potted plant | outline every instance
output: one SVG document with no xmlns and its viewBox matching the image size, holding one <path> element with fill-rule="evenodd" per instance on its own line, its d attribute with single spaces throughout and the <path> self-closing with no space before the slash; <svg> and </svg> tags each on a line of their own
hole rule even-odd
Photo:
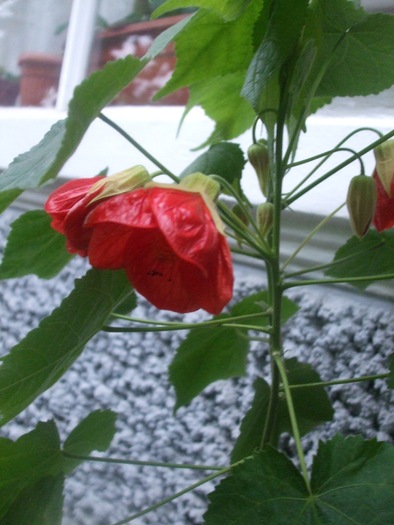
<svg viewBox="0 0 394 525">
<path fill-rule="evenodd" d="M 58 86 L 62 61 L 62 57 L 58 55 L 54 55 L 43 53 L 24 53 L 19 58 L 18 62 L 21 70 L 20 89 L 20 104 L 23 106 L 51 106 L 54 104 Z"/>
<path fill-rule="evenodd" d="M 171 16 L 150 20 L 149 17 L 155 8 L 163 2 L 151 2 L 147 0 L 141 0 L 135 3 L 133 11 L 129 15 L 107 28 L 99 32 L 96 37 L 91 65 L 92 69 L 101 69 L 107 62 L 131 55 L 141 58 L 145 55 L 153 41 L 159 34 L 183 19 L 185 10 Z M 154 58 L 132 82 L 114 99 L 113 104 L 122 105 L 138 105 L 151 104 L 153 95 L 163 87 L 171 76 L 175 66 L 176 59 L 174 51 L 174 44 L 169 44 L 164 51 Z M 173 105 L 185 105 L 188 98 L 188 88 L 182 88 L 160 100 L 160 104 Z"/>
</svg>

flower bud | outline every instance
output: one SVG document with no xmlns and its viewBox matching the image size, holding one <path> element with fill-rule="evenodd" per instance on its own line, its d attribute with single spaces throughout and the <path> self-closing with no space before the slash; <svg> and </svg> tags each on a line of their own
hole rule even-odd
<svg viewBox="0 0 394 525">
<path fill-rule="evenodd" d="M 361 239 L 364 237 L 368 230 L 375 213 L 377 197 L 376 192 L 376 184 L 372 177 L 368 177 L 363 175 L 353 177 L 349 186 L 347 198 L 347 205 L 352 229 L 356 236 Z"/>
<path fill-rule="evenodd" d="M 96 193 L 95 197 L 89 202 L 91 203 L 101 199 L 127 192 L 143 187 L 150 179 L 150 177 L 146 169 L 142 165 L 138 165 L 131 168 L 104 178 L 94 184 L 88 192 L 87 195 Z M 97 191 L 101 188 L 103 189 L 97 195 Z"/>
<path fill-rule="evenodd" d="M 376 162 L 376 170 L 378 174 L 380 180 L 388 196 L 391 197 L 391 185 L 394 174 L 394 140 L 388 140 L 375 148 L 374 151 Z"/>
<path fill-rule="evenodd" d="M 274 205 L 270 202 L 266 202 L 259 205 L 257 209 L 257 225 L 260 232 L 263 237 L 266 238 L 270 232 L 272 228 L 274 215 Z"/>
<path fill-rule="evenodd" d="M 266 197 L 268 189 L 269 165 L 269 157 L 267 145 L 265 140 L 261 140 L 253 144 L 248 148 L 247 153 L 249 161 L 252 165 L 257 175 L 261 191 Z"/>
</svg>

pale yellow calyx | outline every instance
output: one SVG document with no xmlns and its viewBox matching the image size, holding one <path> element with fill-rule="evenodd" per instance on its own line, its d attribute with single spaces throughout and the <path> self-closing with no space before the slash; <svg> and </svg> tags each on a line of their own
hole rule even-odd
<svg viewBox="0 0 394 525">
<path fill-rule="evenodd" d="M 179 185 L 181 188 L 207 195 L 212 201 L 216 201 L 220 193 L 220 184 L 216 181 L 204 174 L 199 172 L 195 172 L 197 173 L 190 174 L 184 177 L 181 181 Z"/>
<path fill-rule="evenodd" d="M 138 165 L 128 169 L 104 178 L 92 186 L 88 193 L 88 194 L 92 194 L 101 189 L 102 187 L 102 191 L 92 199 L 91 203 L 101 199 L 128 192 L 143 187 L 147 182 L 151 180 L 148 172 L 143 166 Z"/>
<path fill-rule="evenodd" d="M 380 180 L 387 194 L 387 195 L 391 197 L 391 184 L 394 174 L 394 140 L 390 140 L 383 143 L 374 149 L 374 151 L 376 162 L 376 169 Z"/>
</svg>

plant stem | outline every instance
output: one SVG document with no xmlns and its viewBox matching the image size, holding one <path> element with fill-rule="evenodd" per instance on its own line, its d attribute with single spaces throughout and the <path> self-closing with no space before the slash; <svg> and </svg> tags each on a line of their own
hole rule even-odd
<svg viewBox="0 0 394 525">
<path fill-rule="evenodd" d="M 339 211 L 344 207 L 346 203 L 344 203 L 339 206 L 332 212 L 323 219 L 310 233 L 290 256 L 285 262 L 282 266 L 282 272 L 294 259 L 298 254 L 306 245 L 319 230 Z"/>
<path fill-rule="evenodd" d="M 222 471 L 225 467 L 206 465 L 182 464 L 172 463 L 168 463 L 149 461 L 131 460 L 127 460 L 118 458 L 114 458 L 94 456 L 83 456 L 70 453 L 63 451 L 62 452 L 63 455 L 68 458 L 81 460 L 86 461 L 119 464 L 139 466 L 146 466 L 166 468 L 179 469 L 207 470 Z"/>
<path fill-rule="evenodd" d="M 377 146 L 391 138 L 394 137 L 394 129 L 392 131 L 384 135 L 374 142 L 370 144 L 364 148 L 348 159 L 344 161 L 338 165 L 334 168 L 330 170 L 325 174 L 317 179 L 312 183 L 296 194 L 289 198 L 284 201 L 287 207 L 291 205 L 295 201 L 325 180 L 350 164 L 359 157 L 360 157 L 376 148 Z"/>
<path fill-rule="evenodd" d="M 274 355 L 276 364 L 279 370 L 281 380 L 283 385 L 283 389 L 285 393 L 288 410 L 291 423 L 293 437 L 296 445 L 297 453 L 300 463 L 301 471 L 309 494 L 312 495 L 311 487 L 306 465 L 305 457 L 303 452 L 298 424 L 293 402 L 291 391 L 286 372 L 281 356 L 277 354 Z"/>
<path fill-rule="evenodd" d="M 316 285 L 331 284 L 348 283 L 350 284 L 360 282 L 358 283 L 373 281 L 394 279 L 394 273 L 390 274 L 358 277 L 337 278 L 331 279 L 320 279 L 297 281 L 293 281 L 287 282 L 283 284 L 283 290 L 287 289 L 301 286 Z"/>
<path fill-rule="evenodd" d="M 134 139 L 122 128 L 109 118 L 102 113 L 98 114 L 100 119 L 114 129 L 120 134 L 138 150 L 149 160 L 154 164 L 165 174 L 171 178 L 175 182 L 179 182 L 179 179 L 167 168 L 162 164 L 142 146 Z"/>
<path fill-rule="evenodd" d="M 178 492 L 168 497 L 163 499 L 156 503 L 124 519 L 111 525 L 125 525 L 136 519 L 145 515 L 178 498 L 189 492 L 210 481 L 220 476 L 225 474 L 230 471 L 232 467 L 228 467 L 223 469 L 218 472 L 212 474 L 193 484 Z"/>
<path fill-rule="evenodd" d="M 390 373 L 386 373 L 367 376 L 362 376 L 354 378 L 341 379 L 329 381 L 312 383 L 290 385 L 290 390 L 301 388 L 324 387 L 345 384 L 377 380 L 378 379 L 384 379 L 390 376 Z"/>
</svg>

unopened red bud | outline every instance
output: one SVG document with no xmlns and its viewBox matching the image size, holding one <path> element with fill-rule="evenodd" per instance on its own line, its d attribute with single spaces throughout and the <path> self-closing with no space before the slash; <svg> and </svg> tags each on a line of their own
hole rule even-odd
<svg viewBox="0 0 394 525">
<path fill-rule="evenodd" d="M 257 225 L 261 234 L 264 238 L 268 236 L 272 228 L 274 215 L 274 205 L 270 202 L 266 202 L 259 205 L 257 209 Z"/>
<path fill-rule="evenodd" d="M 361 175 L 353 177 L 349 186 L 347 198 L 347 205 L 352 229 L 356 236 L 357 236 L 361 239 L 364 237 L 368 230 L 375 212 L 377 196 L 376 193 L 376 184 L 372 177 Z"/>
<path fill-rule="evenodd" d="M 259 184 L 263 195 L 267 195 L 268 188 L 269 170 L 269 155 L 267 146 L 265 140 L 261 140 L 256 143 L 252 144 L 248 149 L 247 153 L 249 161 L 252 165 L 255 171 L 258 178 Z"/>
</svg>

